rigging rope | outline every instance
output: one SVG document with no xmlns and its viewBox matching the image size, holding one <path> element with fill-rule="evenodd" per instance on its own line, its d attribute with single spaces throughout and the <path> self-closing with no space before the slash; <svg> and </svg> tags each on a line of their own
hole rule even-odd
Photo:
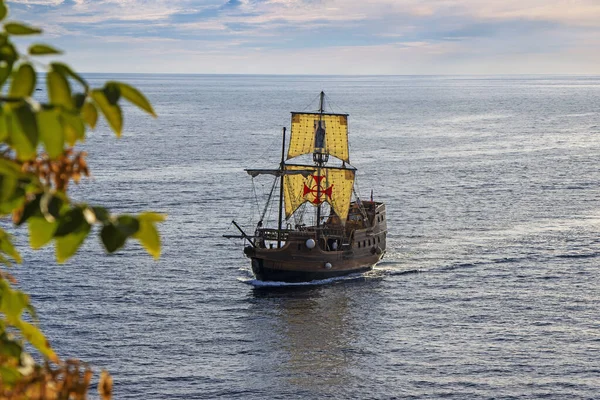
<svg viewBox="0 0 600 400">
<path fill-rule="evenodd" d="M 307 110 L 311 105 L 312 104 L 317 101 L 318 98 L 319 100 L 320 94 L 318 95 L 309 102 L 307 106 L 306 106 L 300 111 L 302 112 Z"/>
<path fill-rule="evenodd" d="M 260 217 L 260 221 L 263 221 L 268 209 L 270 204 L 271 204 L 272 195 L 278 180 L 279 179 L 275 178 L 269 194 L 264 208 L 261 216 Z"/>
<path fill-rule="evenodd" d="M 341 110 L 341 107 L 339 107 L 331 101 L 329 96 L 325 95 L 325 100 L 327 104 L 332 113 L 336 113 L 343 114 L 344 112 L 342 111 L 336 112 L 335 109 Z"/>
<path fill-rule="evenodd" d="M 255 182 L 254 177 L 251 178 L 252 182 L 252 187 L 256 203 L 256 204 L 258 215 L 260 215 L 260 206 L 258 196 L 256 190 L 256 186 Z"/>
</svg>

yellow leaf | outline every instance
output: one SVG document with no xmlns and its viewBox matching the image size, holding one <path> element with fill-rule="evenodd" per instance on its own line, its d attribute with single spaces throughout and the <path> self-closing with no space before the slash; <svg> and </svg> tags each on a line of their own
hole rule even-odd
<svg viewBox="0 0 600 400">
<path fill-rule="evenodd" d="M 55 237 L 56 249 L 56 258 L 59 263 L 64 263 L 68 259 L 73 256 L 82 244 L 86 237 L 87 237 L 90 230 L 90 225 L 86 223 L 81 224 L 81 228 L 72 233 L 59 237 Z"/>
<path fill-rule="evenodd" d="M 83 141 L 85 137 L 85 128 L 84 123 L 82 117 L 78 114 L 74 114 L 68 111 L 61 113 L 61 118 L 63 126 L 64 132 L 64 136 L 66 141 L 70 146 L 74 146 L 77 140 Z"/>
<path fill-rule="evenodd" d="M 152 213 L 144 213 L 138 216 L 139 226 L 139 230 L 132 236 L 139 240 L 142 245 L 147 251 L 150 254 L 156 259 L 160 258 L 161 248 L 160 236 L 154 225 L 155 222 L 161 222 L 165 219 L 163 215 Z"/>
<path fill-rule="evenodd" d="M 55 231 L 59 223 L 55 221 L 49 222 L 43 217 L 35 217 L 30 217 L 27 221 L 30 239 L 30 244 L 33 249 L 38 249 L 42 247 L 52 240 Z"/>
<path fill-rule="evenodd" d="M 26 340 L 28 341 L 47 358 L 55 363 L 59 361 L 58 357 L 54 352 L 49 343 L 41 331 L 35 326 L 27 322 L 23 321 L 19 319 L 20 320 L 14 321 L 10 321 L 21 333 Z"/>
<path fill-rule="evenodd" d="M 165 215 L 151 212 L 144 212 L 146 213 L 142 213 L 137 216 L 138 220 L 143 220 L 151 222 L 163 222 L 167 219 Z"/>
<path fill-rule="evenodd" d="M 20 255 L 12 243 L 12 239 L 10 235 L 4 231 L 5 230 L 0 229 L 0 252 L 5 254 L 9 256 L 14 259 L 17 263 L 21 263 L 22 259 Z"/>
<path fill-rule="evenodd" d="M 96 123 L 97 123 L 98 113 L 96 108 L 93 103 L 89 102 L 85 102 L 82 108 L 81 113 L 83 119 L 88 125 L 91 129 L 95 129 Z"/>
</svg>

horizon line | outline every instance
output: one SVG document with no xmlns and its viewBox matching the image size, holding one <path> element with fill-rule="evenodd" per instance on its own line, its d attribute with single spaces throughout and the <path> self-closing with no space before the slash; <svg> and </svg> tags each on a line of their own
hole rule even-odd
<svg viewBox="0 0 600 400">
<path fill-rule="evenodd" d="M 77 73 L 84 74 L 120 74 L 143 75 L 178 75 L 185 76 L 189 75 L 204 76 L 279 76 L 284 77 L 289 76 L 312 77 L 402 77 L 432 77 L 436 76 L 443 77 L 458 77 L 481 76 L 600 76 L 600 73 L 510 73 L 491 73 L 455 74 L 302 74 L 266 73 L 262 74 L 250 73 L 193 73 L 171 72 L 111 72 L 83 71 Z"/>
</svg>

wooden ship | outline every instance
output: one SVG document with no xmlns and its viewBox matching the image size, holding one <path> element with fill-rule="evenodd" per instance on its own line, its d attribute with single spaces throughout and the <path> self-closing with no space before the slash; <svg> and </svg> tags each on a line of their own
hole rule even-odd
<svg viewBox="0 0 600 400">
<path fill-rule="evenodd" d="M 276 178 L 270 194 L 279 183 L 279 206 L 276 227 L 264 227 L 262 218 L 258 223 L 253 234 L 249 236 L 234 220 L 233 223 L 242 235 L 223 235 L 230 238 L 245 238 L 248 244 L 244 249 L 245 255 L 251 259 L 252 273 L 260 281 L 307 282 L 369 271 L 385 255 L 387 230 L 385 206 L 382 202 L 373 201 L 372 192 L 370 201 L 361 201 L 354 190 L 356 169 L 350 165 L 348 139 L 348 114 L 324 113 L 325 94 L 321 91 L 318 112 L 291 112 L 291 133 L 286 157 L 286 128 L 283 128 L 283 138 L 281 162 L 278 169 L 246 169 L 253 178 L 262 175 L 271 175 Z M 306 211 L 298 218 L 299 209 L 314 205 L 313 222 L 305 224 Z M 309 159 L 312 153 L 312 162 L 297 163 L 297 159 Z"/>
</svg>

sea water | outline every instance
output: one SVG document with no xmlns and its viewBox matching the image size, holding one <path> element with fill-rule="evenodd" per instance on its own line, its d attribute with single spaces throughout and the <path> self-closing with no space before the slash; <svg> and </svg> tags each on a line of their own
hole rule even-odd
<svg viewBox="0 0 600 400">
<path fill-rule="evenodd" d="M 144 91 L 160 117 L 155 120 L 132 107 L 126 107 L 124 135 L 117 140 L 103 122 L 81 148 L 87 151 L 93 177 L 72 188 L 74 198 L 124 214 L 152 210 L 169 216 L 160 228 L 164 248 L 160 261 L 154 261 L 137 243 L 130 243 L 115 255 L 105 255 L 96 234 L 75 257 L 62 266 L 53 262 L 53 250 L 28 251 L 24 229 L 15 233 L 26 262 L 14 271 L 39 312 L 43 329 L 61 358 L 77 357 L 113 374 L 115 399 L 324 399 L 473 399 L 594 399 L 600 394 L 600 170 L 600 76 L 272 76 L 154 75 L 85 75 L 95 86 L 107 80 L 123 80 Z M 281 152 L 281 128 L 289 125 L 290 111 L 314 111 L 319 91 L 325 90 L 331 111 L 349 113 L 351 163 L 357 168 L 358 194 L 386 203 L 389 230 L 387 254 L 374 272 L 308 285 L 265 284 L 252 278 L 241 240 L 226 240 L 220 235 L 237 233 L 230 223 L 234 219 L 252 233 L 272 181 L 250 178 L 242 169 L 277 167 Z"/>
</svg>

